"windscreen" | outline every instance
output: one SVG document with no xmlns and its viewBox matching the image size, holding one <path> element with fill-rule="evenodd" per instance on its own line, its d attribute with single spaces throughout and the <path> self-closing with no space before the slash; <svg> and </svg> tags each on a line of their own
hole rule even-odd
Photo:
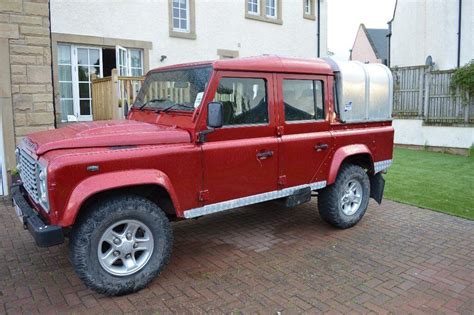
<svg viewBox="0 0 474 315">
<path fill-rule="evenodd" d="M 153 72 L 148 74 L 140 91 L 134 103 L 134 107 L 141 108 L 148 108 L 160 110 L 164 110 L 168 108 L 174 110 L 181 110 L 192 111 L 200 105 L 203 96 L 208 84 L 212 71 L 212 67 L 200 67 L 198 68 L 191 68 L 159 72 Z"/>
</svg>

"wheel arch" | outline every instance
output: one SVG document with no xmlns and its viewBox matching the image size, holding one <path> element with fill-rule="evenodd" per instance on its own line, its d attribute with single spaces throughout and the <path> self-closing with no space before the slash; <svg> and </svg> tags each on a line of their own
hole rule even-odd
<svg viewBox="0 0 474 315">
<path fill-rule="evenodd" d="M 179 213 L 180 208 L 175 191 L 168 176 L 163 172 L 156 170 L 133 170 L 129 171 L 113 172 L 93 176 L 84 180 L 77 185 L 71 194 L 66 207 L 63 212 L 58 224 L 64 227 L 72 226 L 78 216 L 82 213 L 91 205 L 99 200 L 119 194 L 129 193 L 141 196 L 150 200 L 161 207 L 165 211 L 168 216 L 175 216 Z"/>
<path fill-rule="evenodd" d="M 334 154 L 330 167 L 328 177 L 327 184 L 329 185 L 334 183 L 340 168 L 344 163 L 349 163 L 357 165 L 369 170 L 370 172 L 373 171 L 374 166 L 373 157 L 371 152 L 367 146 L 363 144 L 352 144 L 354 145 L 349 145 L 338 148 Z"/>
</svg>

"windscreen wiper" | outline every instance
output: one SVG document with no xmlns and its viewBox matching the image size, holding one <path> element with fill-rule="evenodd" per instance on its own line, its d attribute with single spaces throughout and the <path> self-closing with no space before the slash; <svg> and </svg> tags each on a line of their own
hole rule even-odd
<svg viewBox="0 0 474 315">
<path fill-rule="evenodd" d="M 164 98 L 157 98 L 149 100 L 142 105 L 137 109 L 142 110 L 143 110 L 144 107 L 149 104 L 155 102 L 163 102 L 168 100 Z"/>
<path fill-rule="evenodd" d="M 177 106 L 179 106 L 187 108 L 194 109 L 194 106 L 189 105 L 185 104 L 175 103 L 177 104 L 174 104 L 165 108 L 162 110 L 160 111 L 162 112 L 166 112 L 171 109 Z"/>
</svg>

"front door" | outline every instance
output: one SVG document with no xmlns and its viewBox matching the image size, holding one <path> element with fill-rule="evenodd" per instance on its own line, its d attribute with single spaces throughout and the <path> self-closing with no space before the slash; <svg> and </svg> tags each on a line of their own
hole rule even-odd
<svg viewBox="0 0 474 315">
<path fill-rule="evenodd" d="M 276 135 L 276 118 L 273 109 L 274 100 L 272 75 L 268 74 L 229 72 L 219 72 L 217 76 L 218 85 L 210 89 L 215 101 L 222 102 L 224 109 L 224 126 L 207 135 L 207 141 L 202 145 L 204 170 L 203 199 L 205 205 L 210 205 L 222 202 L 232 203 L 234 207 L 239 205 L 252 203 L 249 198 L 238 200 L 242 198 L 277 190 L 278 160 L 278 139 Z"/>
<path fill-rule="evenodd" d="M 329 169 L 322 166 L 332 148 L 333 143 L 329 128 L 329 117 L 327 108 L 328 104 L 327 81 L 325 76 L 281 74 L 277 75 L 279 123 L 281 127 L 281 136 L 279 181 L 282 187 L 291 187 L 306 184 L 312 184 L 313 189 L 321 188 L 326 177 L 324 170 Z"/>
</svg>

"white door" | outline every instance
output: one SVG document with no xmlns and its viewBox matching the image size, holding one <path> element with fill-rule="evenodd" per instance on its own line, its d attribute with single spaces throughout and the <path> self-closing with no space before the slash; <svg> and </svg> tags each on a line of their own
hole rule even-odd
<svg viewBox="0 0 474 315">
<path fill-rule="evenodd" d="M 116 64 L 119 76 L 128 76 L 129 74 L 129 66 L 128 53 L 126 48 L 117 45 L 116 48 Z"/>
<path fill-rule="evenodd" d="M 74 109 L 75 115 L 79 121 L 92 121 L 92 99 L 91 95 L 92 81 L 92 74 L 96 74 L 97 77 L 102 77 L 102 52 L 101 48 L 92 47 L 74 46 L 74 53 L 73 60 L 75 65 L 73 73 L 73 83 Z"/>
</svg>

